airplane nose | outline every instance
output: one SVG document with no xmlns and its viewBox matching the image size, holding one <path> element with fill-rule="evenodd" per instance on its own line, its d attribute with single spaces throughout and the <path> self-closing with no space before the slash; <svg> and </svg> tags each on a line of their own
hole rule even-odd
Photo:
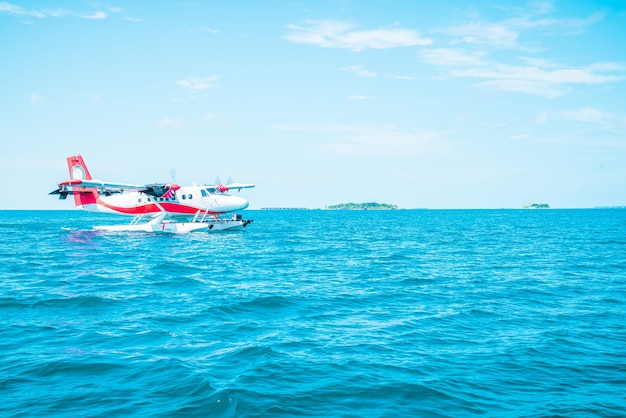
<svg viewBox="0 0 626 418">
<path fill-rule="evenodd" d="M 245 209 L 249 206 L 249 202 L 245 199 L 237 196 L 230 196 L 231 200 L 229 203 L 233 207 L 233 211 L 237 210 L 241 210 Z"/>
</svg>

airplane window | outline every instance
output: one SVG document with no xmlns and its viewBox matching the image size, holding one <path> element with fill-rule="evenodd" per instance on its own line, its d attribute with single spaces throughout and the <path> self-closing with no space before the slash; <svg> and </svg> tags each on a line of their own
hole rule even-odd
<svg viewBox="0 0 626 418">
<path fill-rule="evenodd" d="M 193 198 L 192 194 L 189 194 L 188 197 L 190 200 Z"/>
<path fill-rule="evenodd" d="M 140 198 L 138 198 L 138 203 L 142 203 L 142 199 Z"/>
<path fill-rule="evenodd" d="M 186 199 L 186 195 L 183 194 L 182 197 L 183 201 L 184 200 Z"/>
<path fill-rule="evenodd" d="M 202 188 L 201 193 L 202 197 L 207 197 L 207 191 L 203 189 Z"/>
</svg>

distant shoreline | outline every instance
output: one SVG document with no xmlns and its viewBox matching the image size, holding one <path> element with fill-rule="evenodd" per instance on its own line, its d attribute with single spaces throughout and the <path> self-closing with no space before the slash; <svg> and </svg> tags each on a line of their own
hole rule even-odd
<svg viewBox="0 0 626 418">
<path fill-rule="evenodd" d="M 326 207 L 327 210 L 397 210 L 398 206 L 394 204 L 382 203 L 373 202 L 359 203 L 344 203 L 332 205 Z"/>
<path fill-rule="evenodd" d="M 413 208 L 398 208 L 397 211 L 422 210 L 524 210 L 524 208 L 508 207 L 497 207 L 475 208 L 438 208 L 417 207 Z M 35 209 L 29 208 L 0 208 L 0 212 L 21 211 L 31 211 L 35 212 L 54 211 L 84 212 L 86 213 L 99 214 L 96 212 L 89 212 L 76 208 L 39 208 Z M 591 207 L 577 207 L 549 208 L 552 210 L 625 210 L 626 206 L 595 206 Z M 246 209 L 251 211 L 258 210 L 301 210 L 305 211 L 324 210 L 329 210 L 322 208 L 290 207 L 265 207 L 257 208 L 253 207 Z M 112 214 L 98 213 L 102 215 L 110 215 Z"/>
</svg>

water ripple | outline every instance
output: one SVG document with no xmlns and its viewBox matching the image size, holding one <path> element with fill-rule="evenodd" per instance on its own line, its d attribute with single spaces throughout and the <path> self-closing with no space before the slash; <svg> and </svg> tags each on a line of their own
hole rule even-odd
<svg viewBox="0 0 626 418">
<path fill-rule="evenodd" d="M 626 256 L 626 211 L 603 210 L 495 211 L 397 211 L 391 212 L 249 211 L 255 222 L 243 232 L 178 235 L 114 234 L 91 231 L 91 225 L 119 222 L 118 218 L 77 212 L 0 212 L 2 272 L 0 307 L 2 339 L 0 343 L 0 415 L 9 417 L 46 416 L 198 416 L 207 417 L 281 416 L 386 417 L 391 416 L 462 417 L 626 416 L 626 353 Z"/>
</svg>

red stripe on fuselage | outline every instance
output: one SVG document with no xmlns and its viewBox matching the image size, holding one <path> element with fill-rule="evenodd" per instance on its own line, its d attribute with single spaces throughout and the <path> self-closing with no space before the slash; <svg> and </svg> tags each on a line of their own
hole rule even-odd
<svg viewBox="0 0 626 418">
<path fill-rule="evenodd" d="M 154 213 L 158 213 L 162 211 L 155 203 L 140 204 L 135 206 L 125 207 L 112 205 L 107 203 L 99 196 L 96 201 L 90 202 L 108 210 L 111 211 L 126 215 L 134 215 Z M 159 203 L 163 210 L 171 214 L 190 215 L 194 215 L 199 211 L 205 212 L 205 209 L 181 204 L 174 202 L 168 202 L 164 201 Z M 207 214 L 214 214 L 219 212 L 208 211 Z"/>
</svg>

